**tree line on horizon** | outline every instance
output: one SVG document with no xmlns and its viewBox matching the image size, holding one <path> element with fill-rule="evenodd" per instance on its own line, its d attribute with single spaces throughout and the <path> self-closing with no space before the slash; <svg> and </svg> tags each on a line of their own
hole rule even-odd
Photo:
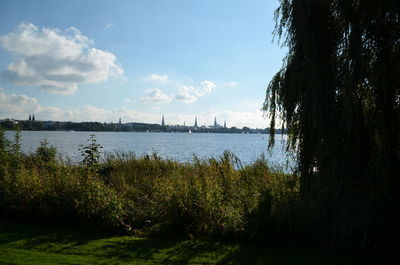
<svg viewBox="0 0 400 265">
<path fill-rule="evenodd" d="M 195 128 L 187 126 L 173 126 L 167 125 L 163 126 L 159 124 L 139 123 L 132 123 L 126 124 L 112 123 L 90 122 L 48 122 L 31 120 L 14 122 L 10 120 L 0 121 L 0 127 L 6 130 L 18 130 L 41 131 L 45 130 L 50 131 L 109 131 L 138 132 L 178 132 L 187 133 L 190 128 L 192 133 L 243 133 L 256 133 L 269 134 L 269 128 L 261 129 L 253 129 L 248 127 L 238 128 L 235 127 L 227 128 L 222 127 L 216 128 L 199 127 Z M 280 129 L 278 132 L 281 133 Z"/>
</svg>

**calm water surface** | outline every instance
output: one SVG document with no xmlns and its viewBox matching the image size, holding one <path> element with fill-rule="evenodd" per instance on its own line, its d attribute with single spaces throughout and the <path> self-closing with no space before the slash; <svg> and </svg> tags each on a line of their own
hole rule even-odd
<svg viewBox="0 0 400 265">
<path fill-rule="evenodd" d="M 285 164 L 287 159 L 282 147 L 281 136 L 276 136 L 276 144 L 271 153 L 267 152 L 268 135 L 262 134 L 216 134 L 194 133 L 190 134 L 186 133 L 152 133 L 130 132 L 75 132 L 53 131 L 22 131 L 22 150 L 27 153 L 34 152 L 42 140 L 46 139 L 51 145 L 55 146 L 60 154 L 64 157 L 68 156 L 73 162 L 78 162 L 82 159 L 78 150 L 80 145 L 87 145 L 87 140 L 90 134 L 95 134 L 98 143 L 102 145 L 104 152 L 133 152 L 137 155 L 150 154 L 154 151 L 164 158 L 170 158 L 182 162 L 190 161 L 195 155 L 201 158 L 220 156 L 226 150 L 230 150 L 245 164 L 253 162 L 263 154 L 271 164 Z M 15 132 L 7 130 L 6 135 L 8 139 L 12 140 Z"/>
</svg>

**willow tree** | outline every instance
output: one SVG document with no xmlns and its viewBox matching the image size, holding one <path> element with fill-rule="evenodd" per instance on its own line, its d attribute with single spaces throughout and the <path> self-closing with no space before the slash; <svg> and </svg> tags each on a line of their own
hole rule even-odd
<svg viewBox="0 0 400 265">
<path fill-rule="evenodd" d="M 296 153 L 302 198 L 309 210 L 314 230 L 332 242 L 345 242 L 365 248 L 389 246 L 391 235 L 397 235 L 399 223 L 400 165 L 400 0 L 282 0 L 275 14 L 276 24 L 275 33 L 289 49 L 283 66 L 268 85 L 264 108 L 271 116 L 271 129 L 280 119 L 289 131 L 288 150 Z M 273 145 L 273 128 L 269 145 Z"/>
</svg>

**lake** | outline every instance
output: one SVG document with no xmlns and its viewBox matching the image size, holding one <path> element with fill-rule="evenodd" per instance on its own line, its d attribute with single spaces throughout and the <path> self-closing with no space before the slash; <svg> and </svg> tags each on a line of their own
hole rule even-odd
<svg viewBox="0 0 400 265">
<path fill-rule="evenodd" d="M 201 158 L 214 157 L 221 155 L 226 150 L 230 150 L 245 164 L 253 162 L 263 154 L 271 164 L 282 165 L 286 162 L 287 158 L 283 149 L 282 137 L 286 140 L 286 136 L 277 135 L 275 146 L 271 152 L 267 152 L 267 147 L 269 135 L 263 134 L 232 134 L 194 133 L 190 134 L 186 133 L 180 133 L 110 132 L 89 132 L 45 131 L 22 131 L 22 141 L 21 139 L 22 150 L 26 153 L 34 152 L 42 140 L 46 139 L 52 145 L 56 147 L 58 152 L 64 157 L 68 157 L 74 162 L 78 162 L 82 159 L 79 151 L 80 145 L 88 145 L 87 140 L 91 134 L 95 135 L 98 143 L 103 147 L 103 152 L 133 152 L 139 156 L 155 152 L 163 158 L 170 158 L 182 162 L 190 161 L 195 155 Z M 6 137 L 11 140 L 13 139 L 15 132 L 11 131 L 6 131 Z"/>
</svg>

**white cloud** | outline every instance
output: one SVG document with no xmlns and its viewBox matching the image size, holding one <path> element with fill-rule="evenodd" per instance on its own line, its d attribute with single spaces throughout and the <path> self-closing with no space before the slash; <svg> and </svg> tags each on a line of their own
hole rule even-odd
<svg viewBox="0 0 400 265">
<path fill-rule="evenodd" d="M 168 81 L 168 76 L 166 75 L 151 74 L 151 75 L 144 77 L 142 80 L 146 82 L 157 82 L 164 83 Z"/>
<path fill-rule="evenodd" d="M 171 96 L 167 95 L 157 88 L 153 88 L 155 89 L 146 89 L 145 92 L 147 95 L 146 97 L 142 97 L 140 100 L 141 102 L 150 103 L 166 103 L 171 102 L 173 98 Z"/>
<path fill-rule="evenodd" d="M 155 90 L 151 90 L 145 91 L 149 94 L 151 93 L 153 94 L 143 98 L 141 98 L 141 102 L 164 103 L 170 102 L 173 100 L 187 104 L 193 103 L 198 100 L 198 98 L 203 96 L 212 92 L 213 89 L 217 87 L 212 81 L 204 80 L 198 85 L 193 86 L 187 85 L 177 82 L 169 82 L 178 87 L 178 90 L 173 97 L 163 94 L 159 89 Z M 152 82 L 165 83 L 169 81 L 169 79 L 167 75 L 152 74 L 142 78 L 142 81 L 147 82 Z"/>
<path fill-rule="evenodd" d="M 229 110 L 225 110 L 221 112 L 220 112 L 218 116 L 216 117 L 220 116 L 221 117 L 219 123 L 223 124 L 222 120 L 226 120 L 229 127 L 235 126 L 239 128 L 246 126 L 254 128 L 265 128 L 269 126 L 269 122 L 264 118 L 263 112 L 259 110 L 251 112 L 237 112 Z"/>
<path fill-rule="evenodd" d="M 212 91 L 216 86 L 213 82 L 205 80 L 201 82 L 200 86 L 189 86 L 181 84 L 178 86 L 180 87 L 178 92 L 175 96 L 176 101 L 178 101 L 182 102 L 186 104 L 190 104 L 194 102 L 200 97 L 212 92 Z"/>
<path fill-rule="evenodd" d="M 2 118 L 25 118 L 31 113 L 40 111 L 41 107 L 37 100 L 35 98 L 31 98 L 25 95 L 10 94 L 10 95 L 0 92 L 0 114 Z"/>
<path fill-rule="evenodd" d="M 58 29 L 52 29 L 46 28 L 38 29 L 35 25 L 31 24 L 22 23 L 16 27 L 15 31 L 6 35 L 0 36 L 0 44 L 7 50 L 22 56 L 35 56 L 52 54 L 53 57 L 58 58 L 76 58 L 80 56 L 83 49 L 88 47 L 93 42 L 83 35 L 75 28 L 70 28 L 65 31 L 63 35 Z"/>
<path fill-rule="evenodd" d="M 211 109 L 201 113 L 197 115 L 198 119 L 198 124 L 201 125 L 206 125 L 206 126 L 214 124 L 214 118 L 216 118 L 218 124 L 223 125 L 225 120 L 228 128 L 233 127 L 241 128 L 245 126 L 253 128 L 265 128 L 269 126 L 269 121 L 265 119 L 262 112 L 260 111 L 244 112 L 228 110 L 219 110 Z"/>
<path fill-rule="evenodd" d="M 60 116 L 59 120 L 63 120 L 74 121 L 78 122 L 81 121 L 88 121 L 111 122 L 117 122 L 121 118 L 123 122 L 145 122 L 152 123 L 159 122 L 160 118 L 160 115 L 148 114 L 131 109 L 126 108 L 106 109 L 98 108 L 91 105 L 87 105 L 81 108 L 73 110 L 67 110 L 57 109 L 60 110 L 59 116 Z M 35 117 L 41 117 L 42 112 L 37 115 L 35 113 Z"/>
<path fill-rule="evenodd" d="M 196 94 L 198 96 L 202 96 L 206 94 L 211 93 L 212 89 L 214 89 L 216 86 L 213 82 L 205 80 L 206 81 L 201 82 L 201 85 L 199 89 L 197 89 Z"/>
<path fill-rule="evenodd" d="M 154 123 L 160 120 L 160 115 L 147 114 L 126 108 L 117 108 L 112 110 L 99 108 L 89 105 L 87 105 L 77 109 L 65 109 L 54 107 L 41 106 L 36 98 L 32 98 L 25 95 L 10 94 L 10 96 L 0 91 L 0 119 L 8 118 L 21 119 L 26 119 L 31 114 L 35 114 L 36 120 L 78 121 L 77 122 L 83 121 L 117 122 L 120 116 L 125 123 L 130 121 L 143 122 L 150 122 Z"/>
<path fill-rule="evenodd" d="M 106 24 L 105 27 L 106 29 L 110 29 L 110 28 L 114 27 L 114 24 L 109 23 L 111 24 Z"/>
<path fill-rule="evenodd" d="M 237 86 L 239 84 L 236 82 L 227 82 L 222 86 L 229 88 L 233 88 Z"/>
<path fill-rule="evenodd" d="M 245 126 L 253 128 L 265 128 L 269 126 L 269 121 L 263 117 L 263 113 L 260 111 L 246 112 L 242 112 L 227 110 L 217 110 L 211 109 L 201 113 L 187 114 L 183 114 L 173 113 L 165 115 L 165 119 L 166 123 L 172 125 L 180 124 L 182 125 L 185 121 L 187 126 L 194 126 L 194 120 L 196 115 L 197 117 L 199 127 L 200 126 L 204 125 L 206 126 L 213 125 L 215 116 L 219 125 L 223 125 L 225 120 L 228 128 L 233 127 L 241 128 Z M 156 122 L 159 123 L 160 117 L 156 117 Z"/>
<path fill-rule="evenodd" d="M 4 49 L 13 53 L 18 56 L 16 61 L 8 65 L 7 70 L 0 73 L 1 77 L 4 81 L 19 85 L 32 86 L 36 86 L 51 93 L 64 94 L 72 94 L 76 92 L 79 83 L 100 83 L 113 78 L 123 77 L 123 68 L 117 64 L 115 55 L 109 52 L 94 48 L 89 48 L 93 43 L 89 38 L 81 34 L 79 30 L 75 28 L 70 28 L 63 32 L 57 29 L 44 28 L 40 29 L 32 24 L 26 24 L 22 23 L 12 32 L 6 35 L 0 36 L 0 44 Z"/>
<path fill-rule="evenodd" d="M 193 95 L 186 91 L 182 90 L 177 93 L 174 98 L 175 98 L 175 100 L 186 104 L 190 104 L 196 101 L 197 99 L 197 97 Z"/>
</svg>

